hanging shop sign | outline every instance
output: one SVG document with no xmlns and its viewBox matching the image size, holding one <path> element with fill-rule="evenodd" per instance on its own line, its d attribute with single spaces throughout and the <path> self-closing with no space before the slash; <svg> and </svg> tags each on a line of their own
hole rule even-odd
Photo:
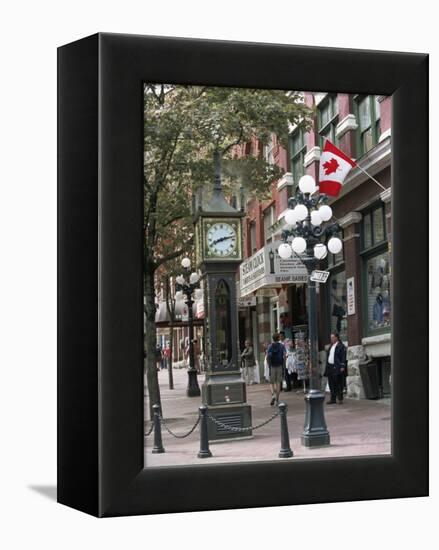
<svg viewBox="0 0 439 550">
<path fill-rule="evenodd" d="M 240 266 L 240 295 L 244 296 L 261 288 L 265 287 L 278 288 L 286 284 L 303 283 L 307 282 L 307 272 L 305 267 L 299 257 L 293 253 L 292 257 L 288 259 L 281 259 L 277 251 L 279 242 L 266 245 L 252 256 L 244 261 Z"/>
<path fill-rule="evenodd" d="M 311 274 L 310 279 L 313 281 L 320 283 L 324 283 L 326 282 L 328 278 L 330 273 L 327 271 L 314 270 Z"/>
<path fill-rule="evenodd" d="M 353 277 L 346 279 L 347 291 L 347 314 L 350 315 L 354 315 L 355 313 L 355 284 L 354 277 Z"/>
</svg>

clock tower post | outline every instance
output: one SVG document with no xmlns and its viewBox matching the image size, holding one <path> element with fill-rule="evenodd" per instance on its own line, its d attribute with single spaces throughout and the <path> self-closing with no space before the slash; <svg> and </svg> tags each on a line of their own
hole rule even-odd
<svg viewBox="0 0 439 550">
<path fill-rule="evenodd" d="M 203 273 L 205 313 L 204 340 L 206 363 L 206 377 L 202 389 L 202 401 L 208 408 L 209 416 L 215 418 L 218 423 L 208 419 L 209 440 L 214 441 L 235 438 L 252 437 L 252 430 L 234 431 L 223 428 L 220 423 L 237 428 L 249 428 L 251 424 L 251 407 L 246 402 L 246 386 L 240 371 L 240 353 L 238 339 L 238 321 L 236 279 L 236 273 L 239 265 L 242 261 L 242 219 L 244 214 L 230 205 L 226 200 L 222 190 L 219 166 L 219 159 L 215 158 L 215 182 L 212 194 L 205 202 L 201 201 L 194 217 L 197 265 Z"/>
</svg>

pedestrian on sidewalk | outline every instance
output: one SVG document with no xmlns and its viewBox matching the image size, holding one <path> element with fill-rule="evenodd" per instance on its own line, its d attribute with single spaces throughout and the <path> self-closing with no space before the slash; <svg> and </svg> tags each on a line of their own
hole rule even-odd
<svg viewBox="0 0 439 550">
<path fill-rule="evenodd" d="M 165 349 L 163 351 L 163 364 L 165 369 L 166 369 L 170 366 L 171 352 L 169 341 L 168 343 L 167 341 Z"/>
<path fill-rule="evenodd" d="M 246 385 L 252 385 L 254 381 L 255 358 L 253 348 L 250 340 L 246 340 L 244 349 L 241 354 L 241 358 L 243 366 L 244 378 Z"/>
<path fill-rule="evenodd" d="M 272 395 L 270 405 L 279 404 L 279 396 L 281 388 L 283 376 L 283 369 L 285 358 L 285 347 L 279 342 L 280 338 L 278 333 L 274 333 L 272 337 L 273 341 L 268 347 L 266 357 L 269 369 L 270 379 L 270 387 Z"/>
<path fill-rule="evenodd" d="M 331 347 L 328 355 L 326 367 L 324 375 L 328 377 L 328 381 L 331 394 L 330 400 L 326 404 L 335 404 L 337 398 L 340 404 L 343 402 L 343 389 L 345 374 L 347 370 L 346 363 L 346 348 L 340 340 L 338 333 L 335 332 L 330 335 L 331 341 Z"/>
<path fill-rule="evenodd" d="M 285 352 L 284 356 L 283 373 L 283 379 L 285 382 L 285 391 L 291 391 L 292 387 L 291 382 L 291 377 L 286 365 L 288 352 L 289 352 L 290 348 L 291 341 L 286 339 L 284 331 L 279 331 L 280 342 L 284 347 Z"/>
</svg>

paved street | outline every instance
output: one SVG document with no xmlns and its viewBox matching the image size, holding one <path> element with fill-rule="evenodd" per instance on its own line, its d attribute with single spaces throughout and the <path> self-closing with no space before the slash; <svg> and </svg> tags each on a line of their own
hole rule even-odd
<svg viewBox="0 0 439 550">
<path fill-rule="evenodd" d="M 300 436 L 303 429 L 305 406 L 303 393 L 281 392 L 281 400 L 288 404 L 288 423 L 291 447 L 294 453 L 292 459 L 277 459 L 280 446 L 280 423 L 278 417 L 267 425 L 253 432 L 253 439 L 210 444 L 213 458 L 203 459 L 196 458 L 199 448 L 199 431 L 198 427 L 188 438 L 178 440 L 162 430 L 163 444 L 166 452 L 162 454 L 152 454 L 153 436 L 146 437 L 145 450 L 145 467 L 273 460 L 293 460 L 311 458 L 390 454 L 391 412 L 390 400 L 375 401 L 346 399 L 342 405 L 325 406 L 325 416 L 332 443 L 329 447 L 308 449 L 300 444 Z M 165 369 L 158 374 L 161 388 L 163 415 L 171 430 L 178 434 L 184 434 L 192 427 L 197 417 L 200 398 L 188 398 L 185 393 L 187 381 L 186 369 L 174 369 L 174 390 L 168 390 L 168 374 Z M 269 405 L 271 395 L 268 384 L 259 384 L 248 387 L 247 400 L 252 407 L 252 423 L 255 425 L 270 417 L 275 409 Z M 204 379 L 204 375 L 199 375 L 200 388 Z M 147 420 L 146 427 L 151 424 Z"/>
</svg>

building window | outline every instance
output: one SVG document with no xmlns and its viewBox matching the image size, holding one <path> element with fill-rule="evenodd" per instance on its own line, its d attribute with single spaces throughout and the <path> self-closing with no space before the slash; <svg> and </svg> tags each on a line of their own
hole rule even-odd
<svg viewBox="0 0 439 550">
<path fill-rule="evenodd" d="M 272 242 L 272 235 L 270 229 L 270 227 L 274 224 L 275 220 L 275 205 L 273 204 L 267 208 L 264 212 L 264 240 L 265 244 Z"/>
<path fill-rule="evenodd" d="M 333 143 L 337 145 L 338 141 L 336 135 L 336 128 L 338 121 L 338 112 L 337 99 L 336 95 L 328 95 L 319 105 L 317 109 L 317 124 L 320 143 L 320 147 L 323 147 L 324 137 Z"/>
<path fill-rule="evenodd" d="M 329 300 L 330 332 L 337 332 L 339 335 L 342 341 L 347 342 L 347 302 L 346 279 L 346 274 L 345 269 L 331 274 L 328 282 L 329 286 Z"/>
<path fill-rule="evenodd" d="M 252 255 L 257 251 L 256 234 L 256 223 L 257 222 L 253 221 L 250 224 L 249 230 L 250 240 L 250 255 Z"/>
<path fill-rule="evenodd" d="M 391 322 L 391 304 L 390 299 L 391 271 L 385 227 L 384 206 L 379 204 L 363 214 L 362 227 L 363 287 L 364 304 L 363 313 L 365 330 L 368 335 L 389 331 Z"/>
<path fill-rule="evenodd" d="M 291 172 L 293 176 L 293 181 L 296 186 L 299 180 L 304 174 L 304 162 L 306 151 L 306 147 L 304 137 L 304 132 L 299 128 L 294 131 L 290 134 L 291 168 Z"/>
<path fill-rule="evenodd" d="M 273 138 L 273 134 L 271 134 L 267 144 L 263 146 L 263 154 L 265 161 L 269 164 L 274 164 L 274 153 L 275 143 Z"/>
<path fill-rule="evenodd" d="M 376 205 L 363 214 L 362 225 L 362 247 L 363 251 L 380 244 L 386 240 L 385 221 L 385 214 L 384 207 L 381 203 L 380 205 Z"/>
<path fill-rule="evenodd" d="M 366 299 L 367 315 L 367 329 L 369 335 L 375 332 L 387 331 L 390 327 L 391 314 L 390 293 L 390 273 L 389 256 L 388 251 L 384 251 L 379 254 L 369 257 L 365 259 Z"/>
<path fill-rule="evenodd" d="M 358 158 L 365 154 L 378 143 L 380 134 L 380 106 L 376 96 L 357 96 L 355 99 L 354 108 L 358 124 L 357 136 Z"/>
</svg>

